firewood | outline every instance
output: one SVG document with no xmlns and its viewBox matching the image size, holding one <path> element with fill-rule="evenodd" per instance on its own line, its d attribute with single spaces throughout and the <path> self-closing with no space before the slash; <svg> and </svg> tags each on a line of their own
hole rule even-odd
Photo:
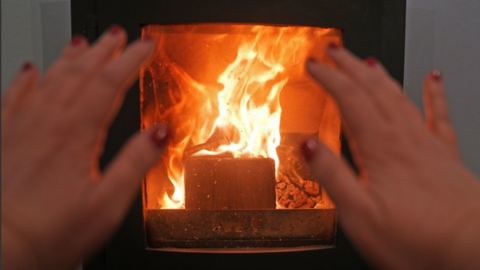
<svg viewBox="0 0 480 270">
<path fill-rule="evenodd" d="M 275 165 L 273 160 L 268 158 L 228 158 L 206 157 L 194 157 L 187 159 L 185 167 L 185 205 L 186 209 L 200 209 L 204 210 L 209 209 L 215 210 L 230 209 L 276 209 L 275 182 Z"/>
<path fill-rule="evenodd" d="M 190 148 L 185 150 L 184 155 L 185 157 L 189 157 L 203 150 L 209 151 L 213 151 L 217 150 L 220 146 L 224 145 L 228 145 L 230 144 L 229 140 L 225 137 L 221 137 L 223 138 L 217 138 L 210 140 L 205 143 L 196 145 Z"/>
<path fill-rule="evenodd" d="M 318 183 L 311 181 L 306 180 L 304 186 L 304 191 L 308 194 L 314 196 L 318 195 L 320 192 L 320 187 Z"/>
<path fill-rule="evenodd" d="M 189 157 L 203 150 L 212 151 L 217 150 L 220 146 L 224 145 L 228 145 L 232 142 L 237 142 L 239 138 L 239 131 L 232 124 L 226 124 L 222 126 L 217 126 L 214 131 L 210 138 L 204 143 L 199 144 L 185 150 L 184 155 L 185 157 Z"/>
</svg>

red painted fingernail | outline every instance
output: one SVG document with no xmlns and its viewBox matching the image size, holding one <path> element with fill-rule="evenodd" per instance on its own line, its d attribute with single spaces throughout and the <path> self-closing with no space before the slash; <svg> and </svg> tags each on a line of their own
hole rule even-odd
<svg viewBox="0 0 480 270">
<path fill-rule="evenodd" d="M 317 141 L 313 139 L 309 139 L 303 143 L 301 149 L 302 147 L 303 154 L 307 162 L 310 161 L 312 161 L 318 153 L 320 148 L 319 149 L 319 145 Z"/>
<path fill-rule="evenodd" d="M 73 46 L 77 46 L 78 45 L 82 42 L 83 38 L 83 36 L 79 35 L 74 35 L 71 41 L 71 45 Z"/>
<path fill-rule="evenodd" d="M 314 64 L 319 63 L 313 58 L 308 58 L 306 62 L 308 63 L 306 64 Z"/>
<path fill-rule="evenodd" d="M 25 71 L 23 72 L 30 70 L 33 66 L 33 64 L 29 62 L 25 63 L 22 67 L 22 71 Z"/>
<path fill-rule="evenodd" d="M 118 25 L 115 25 L 111 26 L 111 27 L 109 31 L 111 34 L 115 34 L 114 35 L 119 33 L 122 29 L 122 27 Z"/>
<path fill-rule="evenodd" d="M 152 136 L 151 138 L 153 143 L 158 147 L 162 147 L 166 144 L 167 140 L 168 131 L 166 126 L 162 124 L 160 124 L 152 134 Z"/>
<path fill-rule="evenodd" d="M 365 63 L 366 62 L 368 66 L 373 67 L 375 67 L 377 65 L 378 61 L 373 57 L 369 57 L 365 59 Z"/>
<path fill-rule="evenodd" d="M 335 43 L 331 43 L 327 46 L 331 49 L 339 49 L 339 45 L 338 45 Z"/>
<path fill-rule="evenodd" d="M 442 75 L 440 71 L 436 70 L 434 71 L 432 71 L 431 74 L 432 78 L 437 82 L 440 82 L 442 79 Z"/>
</svg>

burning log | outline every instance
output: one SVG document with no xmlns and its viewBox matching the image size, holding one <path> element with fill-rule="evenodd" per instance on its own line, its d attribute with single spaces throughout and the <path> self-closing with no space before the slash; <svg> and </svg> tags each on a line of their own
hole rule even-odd
<svg viewBox="0 0 480 270">
<path fill-rule="evenodd" d="M 184 154 L 187 158 L 203 150 L 210 151 L 215 151 L 219 147 L 223 145 L 228 145 L 230 144 L 229 140 L 225 137 L 221 137 L 223 138 L 217 138 L 209 140 L 205 143 L 199 144 L 185 150 Z"/>
<path fill-rule="evenodd" d="M 230 124 L 225 124 L 225 126 L 217 127 L 209 139 L 204 143 L 196 145 L 188 149 L 186 149 L 184 153 L 185 157 L 189 157 L 203 150 L 210 151 L 216 151 L 220 146 L 227 145 L 238 140 L 239 132 L 235 127 Z"/>
<path fill-rule="evenodd" d="M 275 192 L 275 165 L 273 160 L 268 158 L 229 158 L 207 157 L 194 157 L 187 159 L 185 167 L 185 208 L 190 209 L 213 210 L 236 209 L 254 210 L 255 209 L 276 209 Z"/>
</svg>

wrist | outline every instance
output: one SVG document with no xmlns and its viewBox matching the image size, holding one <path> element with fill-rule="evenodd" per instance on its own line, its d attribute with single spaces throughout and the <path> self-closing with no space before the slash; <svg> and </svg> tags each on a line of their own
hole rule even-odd
<svg viewBox="0 0 480 270">
<path fill-rule="evenodd" d="M 437 269 L 480 269 L 480 208 L 476 209 L 469 217 L 465 218 L 463 224 L 461 224 L 456 228 L 450 243 L 448 243 L 443 254 L 443 259 L 439 258 L 439 262 L 442 262 Z"/>
<path fill-rule="evenodd" d="M 16 270 L 31 269 L 29 270 L 37 269 L 38 263 L 32 254 L 29 253 L 30 249 L 24 245 L 24 241 L 22 239 L 18 239 L 13 232 L 9 230 L 8 226 L 2 224 L 1 233 L 1 269 L 12 269 Z"/>
</svg>

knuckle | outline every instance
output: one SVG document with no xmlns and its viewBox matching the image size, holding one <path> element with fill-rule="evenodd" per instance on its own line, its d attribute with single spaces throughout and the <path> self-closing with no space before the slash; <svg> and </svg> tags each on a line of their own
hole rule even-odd
<svg viewBox="0 0 480 270">
<path fill-rule="evenodd" d="M 107 85 L 115 85 L 118 83 L 119 79 L 117 74 L 110 69 L 103 69 L 99 74 L 99 79 L 102 84 Z"/>
<path fill-rule="evenodd" d="M 50 132 L 52 137 L 60 139 L 63 138 L 67 138 L 71 135 L 72 131 L 72 127 L 71 122 L 66 116 L 62 115 L 53 115 L 51 120 L 50 123 L 51 127 L 48 129 Z"/>
<path fill-rule="evenodd" d="M 66 69 L 67 74 L 72 75 L 70 76 L 80 75 L 86 72 L 86 66 L 84 62 L 82 61 L 72 61 L 68 66 Z M 66 61 L 68 60 L 63 60 Z"/>
<path fill-rule="evenodd" d="M 97 82 L 99 86 L 104 87 L 108 89 L 113 88 L 117 86 L 120 86 L 119 83 L 121 79 L 119 77 L 117 73 L 110 69 L 104 69 L 99 73 L 98 77 Z"/>
<path fill-rule="evenodd" d="M 387 126 L 382 132 L 382 137 L 380 141 L 380 147 L 384 149 L 384 151 L 390 155 L 396 156 L 404 153 L 405 146 L 407 148 L 408 143 L 403 132 L 401 132 L 397 127 L 391 126 Z"/>
<path fill-rule="evenodd" d="M 337 84 L 337 88 L 339 89 L 343 89 L 348 90 L 353 93 L 351 94 L 357 93 L 356 88 L 354 84 L 348 80 L 339 80 Z"/>
<path fill-rule="evenodd" d="M 376 72 L 366 72 L 364 76 L 364 80 L 369 84 L 372 85 L 381 85 L 384 83 L 385 79 L 383 75 Z"/>
<path fill-rule="evenodd" d="M 348 94 L 342 94 L 336 98 L 338 103 L 340 107 L 344 107 L 345 109 L 356 108 L 360 108 L 365 107 L 365 103 L 366 101 L 369 97 L 364 95 L 361 90 L 349 84 L 344 87 L 344 89 L 348 90 Z"/>
<path fill-rule="evenodd" d="M 419 122 L 421 122 L 423 121 L 423 117 L 421 112 L 418 107 L 417 107 L 409 101 L 404 97 L 403 97 L 401 101 L 401 102 L 405 104 L 406 111 L 406 115 L 412 118 L 411 119 L 411 120 Z"/>
<path fill-rule="evenodd" d="M 444 107 L 442 110 L 438 111 L 437 112 L 435 115 L 436 121 L 444 124 L 448 124 L 450 123 L 450 119 L 448 114 Z"/>
<path fill-rule="evenodd" d="M 367 83 L 367 84 L 376 89 L 381 89 L 384 94 L 390 94 L 396 97 L 402 93 L 402 88 L 400 84 L 395 80 L 387 73 L 383 71 L 379 71 L 381 72 L 367 72 L 365 79 Z"/>
<path fill-rule="evenodd" d="M 453 129 L 448 126 L 444 126 L 446 127 L 441 127 L 441 132 L 443 137 L 449 142 L 456 142 L 457 138 L 456 134 Z"/>
<path fill-rule="evenodd" d="M 150 163 L 148 159 L 147 155 L 140 150 L 140 147 L 136 147 L 132 144 L 131 147 L 138 149 L 134 151 L 129 151 L 125 153 L 125 157 L 124 170 L 130 173 L 127 173 L 132 176 L 132 177 L 138 175 L 142 175 L 145 170 L 147 170 L 148 166 Z"/>
</svg>

